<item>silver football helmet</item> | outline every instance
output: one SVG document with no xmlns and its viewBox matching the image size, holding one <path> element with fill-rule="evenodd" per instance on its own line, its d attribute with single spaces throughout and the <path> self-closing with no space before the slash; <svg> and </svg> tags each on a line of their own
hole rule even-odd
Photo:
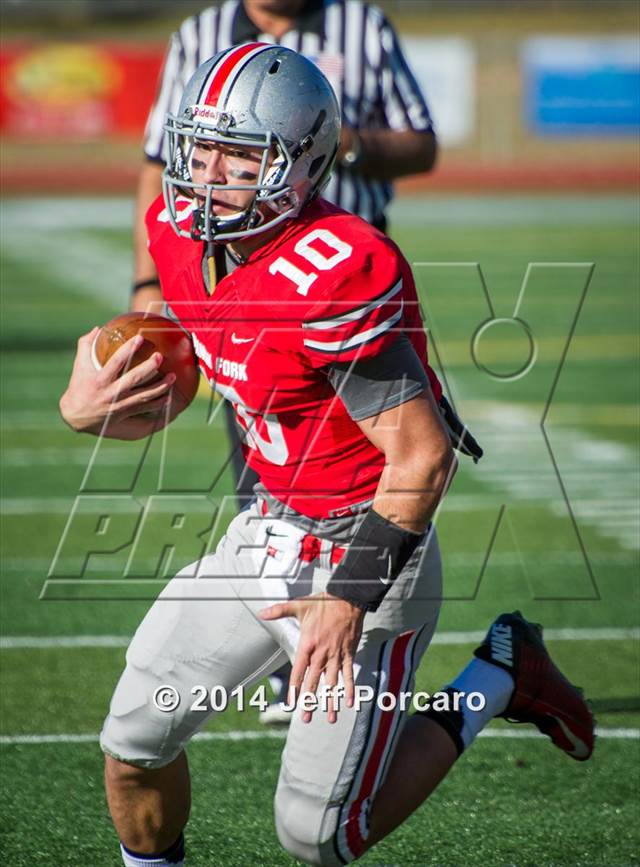
<svg viewBox="0 0 640 867">
<path fill-rule="evenodd" d="M 298 214 L 305 204 L 317 195 L 328 181 L 338 147 L 341 121 L 337 99 L 327 79 L 311 61 L 294 51 L 277 45 L 250 42 L 221 52 L 201 65 L 186 86 L 177 115 L 168 114 L 165 126 L 169 141 L 169 159 L 163 175 L 163 190 L 170 221 L 177 234 L 197 240 L 225 242 L 261 233 Z M 258 177 L 254 184 L 193 183 L 190 166 L 194 148 L 199 142 L 256 147 L 262 151 Z M 216 190 L 256 190 L 249 206 L 239 214 L 221 217 L 212 212 L 212 199 Z"/>
</svg>

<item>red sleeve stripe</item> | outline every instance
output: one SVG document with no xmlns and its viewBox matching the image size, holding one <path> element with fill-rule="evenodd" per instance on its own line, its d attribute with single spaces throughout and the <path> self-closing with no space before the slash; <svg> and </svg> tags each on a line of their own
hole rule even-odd
<svg viewBox="0 0 640 867">
<path fill-rule="evenodd" d="M 380 307 L 401 291 L 403 282 L 401 277 L 392 288 L 376 298 L 363 307 L 351 311 L 336 318 L 311 321 L 303 323 L 303 328 L 319 330 L 326 330 L 338 327 L 357 320 L 364 317 L 374 310 Z"/>
<path fill-rule="evenodd" d="M 304 339 L 304 347 L 322 352 L 335 353 L 346 352 L 371 341 L 380 335 L 390 330 L 400 319 L 403 313 L 403 303 L 400 301 L 400 307 L 392 316 L 376 326 L 365 331 L 359 332 L 349 338 L 341 340 L 329 342 L 324 342 L 313 340 Z"/>
</svg>

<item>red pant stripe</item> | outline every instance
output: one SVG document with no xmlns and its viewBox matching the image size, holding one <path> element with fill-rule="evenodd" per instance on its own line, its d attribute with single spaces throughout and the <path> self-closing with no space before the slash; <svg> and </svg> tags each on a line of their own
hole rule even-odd
<svg viewBox="0 0 640 867">
<path fill-rule="evenodd" d="M 372 733 L 374 743 L 362 779 L 360 790 L 351 805 L 345 831 L 348 847 L 355 858 L 362 853 L 365 841 L 360 828 L 360 816 L 364 802 L 372 794 L 379 768 L 384 759 L 389 744 L 395 709 L 382 710 L 376 733 Z M 394 639 L 389 666 L 388 691 L 397 697 L 400 691 L 404 678 L 406 666 L 407 647 L 416 631 L 408 631 Z"/>
</svg>

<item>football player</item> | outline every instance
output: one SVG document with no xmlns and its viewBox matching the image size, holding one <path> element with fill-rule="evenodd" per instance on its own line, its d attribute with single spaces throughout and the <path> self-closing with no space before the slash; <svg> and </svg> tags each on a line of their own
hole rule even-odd
<svg viewBox="0 0 640 867">
<path fill-rule="evenodd" d="M 450 433 L 438 408 L 442 387 L 427 361 L 427 344 L 410 267 L 394 243 L 370 225 L 319 198 L 339 146 L 340 116 L 334 93 L 321 72 L 301 55 L 282 47 L 255 43 L 229 49 L 201 65 L 187 86 L 178 114 L 167 118 L 172 153 L 164 178 L 164 194 L 147 213 L 150 247 L 172 315 L 191 333 L 203 375 L 234 407 L 245 433 L 247 460 L 261 478 L 253 505 L 233 519 L 215 552 L 181 571 L 165 588 L 135 634 L 102 733 L 108 801 L 126 865 L 182 865 L 191 791 L 184 746 L 212 713 L 189 701 L 195 684 L 232 690 L 252 685 L 291 658 L 291 688 L 300 705 L 287 735 L 275 800 L 276 831 L 285 850 L 308 864 L 337 865 L 354 861 L 397 826 L 424 801 L 494 715 L 534 724 L 575 759 L 588 759 L 593 747 L 593 720 L 579 692 L 557 671 L 541 640 L 541 629 L 516 613 L 500 615 L 465 670 L 443 690 L 444 702 L 408 713 L 415 672 L 435 630 L 441 596 L 441 571 L 436 532 L 430 521 L 455 469 Z M 120 376 L 136 338 L 98 372 L 91 365 L 92 332 L 81 339 L 69 387 L 61 401 L 62 415 L 74 429 L 126 438 L 144 437 L 163 423 L 159 413 L 170 398 L 171 377 L 156 383 L 157 356 Z M 229 274 L 216 283 L 215 254 L 226 256 Z M 454 443 L 473 452 L 475 446 L 461 426 Z"/>
<path fill-rule="evenodd" d="M 164 163 L 164 123 L 167 110 L 177 111 L 182 92 L 198 63 L 229 46 L 255 41 L 274 42 L 303 52 L 329 77 L 340 102 L 342 113 L 341 139 L 333 173 L 323 196 L 386 231 L 386 214 L 393 190 L 390 181 L 403 175 L 431 171 L 436 160 L 437 145 L 428 106 L 408 66 L 397 35 L 383 13 L 372 4 L 353 0 L 227 0 L 186 19 L 170 39 L 157 97 L 149 115 L 145 132 L 145 158 L 139 172 L 134 233 L 135 281 L 132 287 L 131 309 L 144 311 L 161 298 L 156 266 L 148 251 L 145 214 L 160 193 Z M 225 403 L 224 413 L 240 507 L 252 498 L 257 476 L 245 464 L 232 405 Z M 284 711 L 279 699 L 286 697 L 290 667 L 288 663 L 269 677 L 275 698 L 259 715 L 264 724 L 289 724 L 290 714 Z M 223 261 L 218 273 L 220 279 L 225 273 Z"/>
</svg>

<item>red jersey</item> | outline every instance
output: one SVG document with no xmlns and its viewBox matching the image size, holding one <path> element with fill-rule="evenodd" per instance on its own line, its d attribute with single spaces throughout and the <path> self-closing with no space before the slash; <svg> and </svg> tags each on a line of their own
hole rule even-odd
<svg viewBox="0 0 640 867">
<path fill-rule="evenodd" d="M 326 372 L 329 364 L 370 358 L 386 350 L 404 331 L 424 365 L 437 401 L 442 387 L 427 362 L 427 342 L 410 267 L 394 243 L 366 222 L 320 199 L 312 203 L 273 240 L 254 252 L 246 261 L 218 283 L 210 296 L 201 272 L 205 244 L 175 235 L 160 196 L 146 214 L 151 253 L 156 263 L 164 297 L 183 327 L 191 333 L 202 373 L 214 389 L 231 401 L 245 434 L 245 457 L 271 495 L 311 519 L 333 517 L 348 513 L 349 507 L 373 499 L 384 464 L 384 456 L 363 434 L 330 384 Z M 182 220 L 191 220 L 190 202 L 185 199 Z"/>
</svg>

